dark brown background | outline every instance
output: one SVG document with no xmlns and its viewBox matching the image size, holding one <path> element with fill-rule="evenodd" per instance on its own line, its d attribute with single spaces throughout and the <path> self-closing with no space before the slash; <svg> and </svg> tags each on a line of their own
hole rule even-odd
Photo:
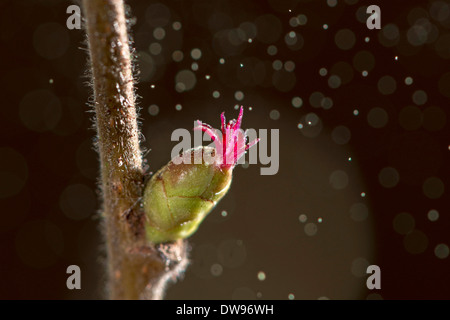
<svg viewBox="0 0 450 320">
<path fill-rule="evenodd" d="M 168 289 L 168 299 L 229 299 L 233 298 L 284 299 L 327 299 L 450 299 L 449 258 L 441 258 L 449 244 L 450 143 L 448 125 L 450 86 L 450 1 L 379 1 L 383 31 L 366 29 L 365 1 L 352 0 L 324 1 L 128 1 L 135 24 L 131 27 L 141 72 L 137 90 L 141 107 L 142 145 L 151 150 L 146 157 L 153 172 L 167 162 L 175 142 L 170 141 L 171 132 L 178 127 L 191 130 L 197 118 L 217 128 L 222 110 L 230 118 L 236 118 L 235 104 L 245 105 L 243 128 L 280 129 L 280 169 L 275 176 L 259 176 L 259 164 L 236 168 L 231 191 L 206 220 L 192 239 L 192 264 L 182 281 Z M 66 29 L 66 9 L 70 1 L 2 1 L 0 7 L 1 71 L 0 226 L 0 299 L 102 299 L 103 259 L 98 213 L 98 160 L 92 144 L 95 133 L 88 103 L 90 94 L 85 75 L 86 56 L 83 30 Z M 194 88 L 183 93 L 175 90 L 175 77 L 180 70 L 190 70 L 194 61 L 189 53 L 196 47 L 201 50 Z M 65 287 L 67 265 L 78 264 L 82 271 L 82 290 L 72 292 Z M 367 264 L 380 265 L 382 289 L 372 292 L 365 288 Z M 316 91 L 333 100 L 331 109 L 314 107 Z M 275 71 L 272 64 L 275 60 L 295 62 L 294 71 Z M 347 144 L 336 138 L 335 127 L 345 126 L 352 135 Z M 254 24 L 257 36 L 236 31 L 244 21 Z M 351 208 L 356 202 L 369 213 L 358 222 Z M 292 30 L 302 37 L 293 47 L 286 44 L 285 36 Z M 380 173 L 387 166 L 398 172 L 398 181 L 392 179 Z M 306 24 L 297 26 L 290 20 L 302 14 L 308 18 Z M 335 89 L 328 84 L 331 75 L 338 75 L 342 83 Z M 159 26 L 165 30 L 164 39 L 156 39 L 152 32 Z M 181 50 L 185 57 L 178 63 L 171 58 L 174 50 Z M 252 43 L 235 41 L 235 34 L 253 37 Z M 302 97 L 303 105 L 296 109 L 291 102 L 294 96 Z M 437 210 L 440 218 L 431 222 L 427 215 L 430 210 Z M 396 81 L 395 91 L 387 95 L 385 89 L 394 89 L 387 75 Z M 159 106 L 156 116 L 148 113 L 151 104 Z M 242 102 L 235 99 L 236 90 L 245 93 Z M 320 124 L 307 126 L 308 119 L 320 119 Z M 270 44 L 278 47 L 275 55 L 268 54 Z M 327 68 L 327 76 L 319 75 L 320 68 Z M 181 22 L 181 30 L 172 28 L 176 21 Z M 262 282 L 257 276 L 261 271 L 267 276 Z M 301 214 L 307 215 L 307 222 L 298 221 Z M 408 76 L 414 80 L 410 86 L 404 82 Z M 218 100 L 212 96 L 215 90 L 221 92 Z M 388 24 L 396 24 L 399 36 Z"/>
</svg>

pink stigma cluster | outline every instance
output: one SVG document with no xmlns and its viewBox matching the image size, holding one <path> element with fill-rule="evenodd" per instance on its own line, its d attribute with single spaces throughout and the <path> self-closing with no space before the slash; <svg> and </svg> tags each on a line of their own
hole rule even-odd
<svg viewBox="0 0 450 320">
<path fill-rule="evenodd" d="M 221 115 L 221 131 L 222 135 L 221 140 L 214 128 L 207 124 L 202 123 L 201 121 L 197 120 L 198 126 L 193 129 L 196 130 L 200 130 L 207 133 L 215 143 L 216 153 L 216 163 L 219 163 L 222 168 L 229 168 L 234 167 L 240 158 L 244 155 L 247 150 L 257 143 L 260 139 L 256 139 L 249 143 L 246 143 L 247 137 L 245 132 L 240 128 L 243 115 L 243 107 L 241 106 L 238 118 L 237 120 L 232 120 L 227 123 L 224 112 Z"/>
</svg>

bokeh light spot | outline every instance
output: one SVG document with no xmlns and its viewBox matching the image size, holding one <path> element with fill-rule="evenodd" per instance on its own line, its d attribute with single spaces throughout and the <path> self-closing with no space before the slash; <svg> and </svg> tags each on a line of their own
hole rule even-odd
<svg viewBox="0 0 450 320">
<path fill-rule="evenodd" d="M 356 39 L 354 32 L 349 29 L 341 29 L 336 33 L 335 38 L 335 44 L 342 50 L 348 50 L 352 48 L 355 45 Z"/>
<path fill-rule="evenodd" d="M 415 226 L 415 220 L 411 214 L 404 212 L 403 212 L 396 215 L 393 221 L 393 227 L 394 229 L 398 234 L 405 235 L 413 231 L 413 230 Z"/>
<path fill-rule="evenodd" d="M 38 132 L 44 132 L 55 128 L 62 116 L 62 110 L 59 98 L 50 91 L 46 90 L 36 90 L 27 93 L 20 102 L 19 109 L 19 115 L 22 122 L 28 129 Z"/>
<path fill-rule="evenodd" d="M 50 60 L 58 58 L 64 55 L 68 48 L 70 43 L 70 39 L 67 28 L 64 27 L 58 23 L 50 22 L 38 26 L 34 32 L 33 37 L 33 43 L 35 51 L 42 57 Z"/>
<path fill-rule="evenodd" d="M 370 110 L 367 116 L 367 120 L 370 126 L 374 128 L 381 128 L 385 126 L 388 122 L 388 115 L 386 111 L 382 108 L 378 107 L 375 107 Z"/>
<path fill-rule="evenodd" d="M 341 170 L 336 170 L 331 174 L 329 178 L 329 182 L 333 189 L 340 190 L 344 189 L 348 185 L 349 179 L 347 173 Z"/>
<path fill-rule="evenodd" d="M 357 222 L 365 221 L 368 217 L 369 213 L 369 211 L 367 207 L 364 203 L 360 202 L 356 203 L 354 203 L 350 208 L 350 215 L 351 219 Z"/>
<path fill-rule="evenodd" d="M 428 245 L 428 237 L 421 231 L 417 230 L 413 230 L 413 231 L 409 233 L 404 237 L 403 242 L 406 251 L 412 254 L 418 254 L 422 253 L 427 249 Z"/>
<path fill-rule="evenodd" d="M 311 236 L 317 235 L 316 234 L 318 229 L 316 224 L 314 223 L 307 223 L 304 227 L 304 231 L 306 235 Z"/>
<path fill-rule="evenodd" d="M 336 143 L 340 145 L 343 145 L 348 143 L 351 137 L 351 133 L 349 129 L 345 126 L 338 126 L 333 129 L 331 134 L 332 140 Z"/>
<path fill-rule="evenodd" d="M 394 168 L 390 167 L 385 167 L 379 172 L 378 177 L 380 183 L 383 187 L 388 188 L 392 188 L 396 186 L 398 184 L 399 180 L 399 175 L 398 171 Z"/>
<path fill-rule="evenodd" d="M 434 252 L 437 258 L 442 259 L 444 259 L 448 257 L 450 253 L 450 249 L 449 248 L 446 244 L 439 244 L 435 247 Z"/>
<path fill-rule="evenodd" d="M 425 196 L 431 199 L 436 199 L 440 198 L 443 194 L 445 189 L 444 184 L 440 178 L 436 177 L 431 177 L 427 179 L 426 179 L 422 186 L 423 192 Z"/>
<path fill-rule="evenodd" d="M 394 78 L 390 76 L 384 76 L 378 80 L 378 90 L 384 95 L 388 95 L 394 93 L 396 89 L 396 82 Z"/>
<path fill-rule="evenodd" d="M 74 220 L 81 220 L 93 215 L 97 209 L 97 205 L 96 196 L 93 190 L 91 190 L 88 186 L 81 184 L 74 184 L 66 187 L 61 194 L 59 201 L 61 209 L 66 216 L 67 217 Z"/>
</svg>

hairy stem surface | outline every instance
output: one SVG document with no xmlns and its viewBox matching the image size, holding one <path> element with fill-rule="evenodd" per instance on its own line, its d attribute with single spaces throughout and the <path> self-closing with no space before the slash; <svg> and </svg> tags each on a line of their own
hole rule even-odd
<svg viewBox="0 0 450 320">
<path fill-rule="evenodd" d="M 144 229 L 145 216 L 141 208 L 140 199 L 142 194 L 144 174 L 139 139 L 133 82 L 132 63 L 123 0 L 83 0 L 84 14 L 86 21 L 93 87 L 98 138 L 98 150 L 100 155 L 103 202 L 102 212 L 105 222 L 105 236 L 107 244 L 109 295 L 113 299 L 161 299 L 164 292 L 164 287 L 167 282 L 176 278 L 187 266 L 186 243 L 181 241 L 156 247 L 146 241 Z"/>
</svg>

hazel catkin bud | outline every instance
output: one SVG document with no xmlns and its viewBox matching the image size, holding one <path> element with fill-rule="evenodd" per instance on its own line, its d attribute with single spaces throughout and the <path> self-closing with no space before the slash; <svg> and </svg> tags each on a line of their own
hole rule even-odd
<svg viewBox="0 0 450 320">
<path fill-rule="evenodd" d="M 154 174 L 144 189 L 143 204 L 147 220 L 145 225 L 147 238 L 154 243 L 168 242 L 189 237 L 197 230 L 200 224 L 207 215 L 224 196 L 230 188 L 232 177 L 232 171 L 238 160 L 252 146 L 258 142 L 258 139 L 246 145 L 246 134 L 239 131 L 243 113 L 242 106 L 237 120 L 233 120 L 226 124 L 224 114 L 221 115 L 222 123 L 222 138 L 221 140 L 209 125 L 199 123 L 195 130 L 201 130 L 210 135 L 215 144 L 215 148 L 211 147 L 199 147 L 188 150 L 174 158 L 164 167 Z M 195 160 L 201 158 L 201 163 Z"/>
</svg>

